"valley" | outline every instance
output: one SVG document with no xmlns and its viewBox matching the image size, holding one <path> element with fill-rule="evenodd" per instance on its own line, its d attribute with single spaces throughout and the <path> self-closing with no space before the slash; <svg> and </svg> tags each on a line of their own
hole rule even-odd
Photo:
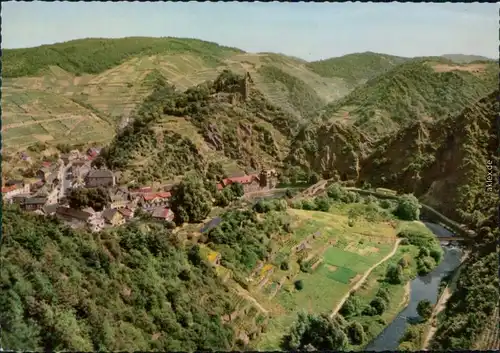
<svg viewBox="0 0 500 353">
<path fill-rule="evenodd" d="M 3 62 L 2 113 L 3 225 L 1 260 L 7 265 L 1 276 L 0 322 L 4 336 L 2 347 L 29 350 L 254 350 L 265 351 L 317 349 L 362 351 L 368 347 L 380 347 L 381 338 L 393 349 L 457 349 L 461 347 L 496 347 L 498 331 L 484 319 L 498 315 L 498 288 L 493 268 L 496 227 L 492 224 L 496 195 L 483 187 L 488 172 L 498 175 L 497 141 L 494 119 L 498 110 L 498 67 L 495 61 L 460 55 L 408 58 L 368 52 L 311 62 L 276 53 L 251 53 L 195 39 L 130 37 L 119 39 L 84 39 L 33 48 L 4 50 Z M 439 315 L 432 315 L 432 339 L 421 339 L 424 324 L 401 318 L 403 310 L 415 310 L 411 295 L 416 281 L 434 276 L 448 260 L 450 253 L 428 221 L 429 214 L 434 226 L 453 231 L 446 240 L 457 238 L 468 255 Z M 466 335 L 449 323 L 462 327 L 473 325 Z M 406 328 L 405 332 L 386 334 L 396 326 Z M 464 303 L 476 309 L 464 312 Z"/>
</svg>

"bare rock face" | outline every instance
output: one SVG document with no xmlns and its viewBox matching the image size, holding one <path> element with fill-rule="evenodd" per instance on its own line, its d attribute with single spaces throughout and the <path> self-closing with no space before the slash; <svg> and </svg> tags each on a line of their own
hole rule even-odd
<svg viewBox="0 0 500 353">
<path fill-rule="evenodd" d="M 219 130 L 216 124 L 210 124 L 207 131 L 206 132 L 206 137 L 209 143 L 214 146 L 216 150 L 223 150 L 224 146 L 222 135 Z"/>
<path fill-rule="evenodd" d="M 321 174 L 326 178 L 330 178 L 336 176 L 343 180 L 358 180 L 360 172 L 360 168 L 361 160 L 368 155 L 370 144 L 369 139 L 361 133 L 354 127 L 345 125 L 338 123 L 334 123 L 329 126 L 322 125 L 313 129 L 304 129 L 298 136 L 291 149 L 293 152 L 289 155 L 288 160 L 294 163 L 307 166 L 311 169 Z"/>
</svg>

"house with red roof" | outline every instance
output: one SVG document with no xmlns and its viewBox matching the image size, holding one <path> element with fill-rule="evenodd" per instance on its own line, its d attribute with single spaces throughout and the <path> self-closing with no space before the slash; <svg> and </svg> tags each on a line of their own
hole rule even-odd
<svg viewBox="0 0 500 353">
<path fill-rule="evenodd" d="M 217 185 L 217 189 L 220 190 L 234 183 L 238 183 L 242 184 L 245 193 L 249 193 L 259 191 L 263 191 L 273 189 L 277 184 L 277 173 L 273 170 L 268 171 L 264 170 L 257 174 L 253 174 L 241 176 L 234 177 L 230 177 L 225 179 L 221 183 Z"/>
<path fill-rule="evenodd" d="M 259 176 L 257 175 L 244 175 L 246 176 L 232 177 L 224 179 L 221 183 L 223 187 L 226 187 L 234 183 L 238 183 L 242 184 L 245 193 L 247 193 L 257 191 L 260 189 L 260 183 Z"/>
<path fill-rule="evenodd" d="M 31 184 L 22 182 L 23 183 L 17 183 L 7 186 L 2 187 L 2 198 L 5 200 L 11 200 L 14 196 L 22 194 L 29 194 L 30 192 L 30 185 Z"/>
<path fill-rule="evenodd" d="M 139 206 L 146 209 L 162 206 L 164 207 L 169 206 L 169 202 L 171 197 L 171 192 L 151 192 L 149 193 L 145 193 L 140 196 L 138 203 Z"/>
<path fill-rule="evenodd" d="M 174 214 L 171 210 L 171 209 L 163 207 L 158 207 L 154 209 L 152 213 L 152 217 L 157 220 L 166 221 L 173 221 L 174 219 Z"/>
</svg>

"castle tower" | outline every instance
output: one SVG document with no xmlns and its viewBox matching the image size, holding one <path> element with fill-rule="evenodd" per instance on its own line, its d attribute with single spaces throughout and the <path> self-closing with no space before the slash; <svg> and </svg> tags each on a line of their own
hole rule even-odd
<svg viewBox="0 0 500 353">
<path fill-rule="evenodd" d="M 263 169 L 263 171 L 262 169 L 259 176 L 260 186 L 260 187 L 264 187 L 268 186 L 268 175 L 267 171 Z"/>
<path fill-rule="evenodd" d="M 242 84 L 242 95 L 245 102 L 248 99 L 250 91 L 250 84 L 254 82 L 253 81 L 249 73 L 247 72 L 246 71 Z"/>
</svg>

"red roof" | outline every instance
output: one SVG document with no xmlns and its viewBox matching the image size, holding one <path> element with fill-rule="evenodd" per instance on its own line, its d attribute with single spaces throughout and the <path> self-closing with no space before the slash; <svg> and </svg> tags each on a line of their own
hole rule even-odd
<svg viewBox="0 0 500 353">
<path fill-rule="evenodd" d="M 2 193 L 7 193 L 17 189 L 16 185 L 11 185 L 13 186 L 3 187 L 2 188 Z"/>
<path fill-rule="evenodd" d="M 218 185 L 217 183 L 217 190 L 221 190 L 225 187 L 223 185 L 219 183 Z"/>
<path fill-rule="evenodd" d="M 127 217 L 131 217 L 132 213 L 132 210 L 131 210 L 127 208 L 121 208 L 117 210 L 124 216 Z"/>
<path fill-rule="evenodd" d="M 131 189 L 128 191 L 135 193 L 151 193 L 152 191 L 152 187 L 142 187 L 138 189 Z"/>
<path fill-rule="evenodd" d="M 153 211 L 152 216 L 155 218 L 159 218 L 166 219 L 173 218 L 173 212 L 168 208 L 158 208 Z"/>
<path fill-rule="evenodd" d="M 42 162 L 42 166 L 48 168 L 52 165 L 52 162 L 46 161 L 44 162 Z"/>
<path fill-rule="evenodd" d="M 155 193 L 147 193 L 143 195 L 144 200 L 148 201 L 157 198 L 169 198 L 171 197 L 171 193 L 169 192 L 159 192 Z"/>
<path fill-rule="evenodd" d="M 255 175 L 245 175 L 247 176 L 237 177 L 227 178 L 223 180 L 223 185 L 226 186 L 233 183 L 249 184 L 250 183 L 255 179 Z"/>
</svg>

